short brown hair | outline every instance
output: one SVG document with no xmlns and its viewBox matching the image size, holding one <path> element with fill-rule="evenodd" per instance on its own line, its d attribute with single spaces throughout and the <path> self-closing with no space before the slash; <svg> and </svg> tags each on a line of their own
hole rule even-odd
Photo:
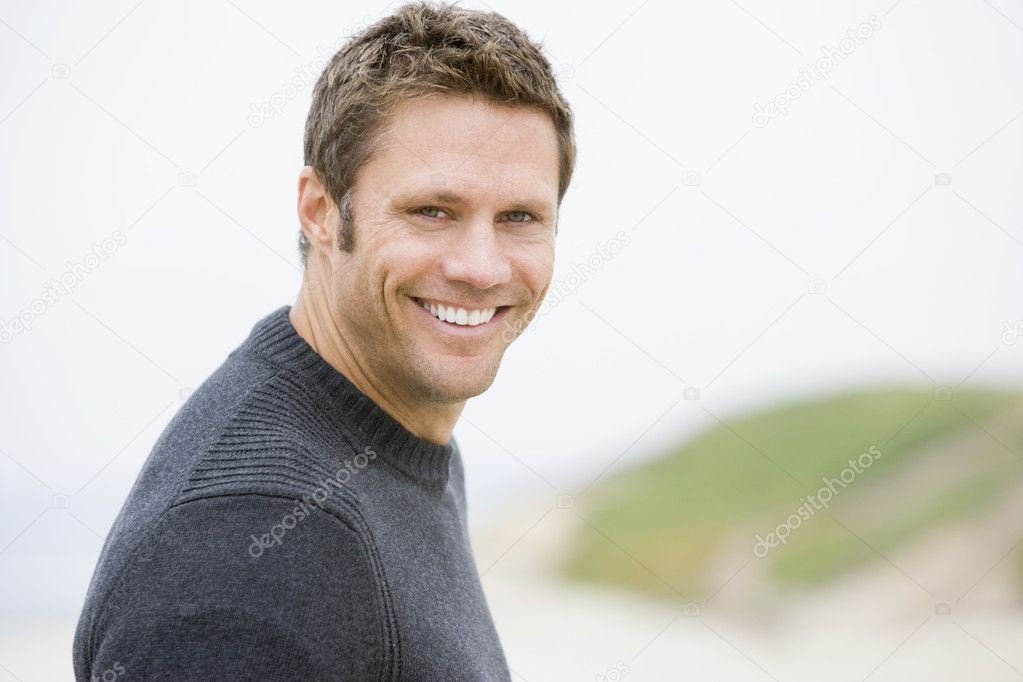
<svg viewBox="0 0 1023 682">
<path fill-rule="evenodd" d="M 443 3 L 415 2 L 398 7 L 397 11 L 355 34 L 331 59 L 317 81 L 305 127 L 304 164 L 312 166 L 340 211 L 339 247 L 346 252 L 354 248 L 352 192 L 356 170 L 373 155 L 387 119 L 398 103 L 411 98 L 434 94 L 461 94 L 480 97 L 495 104 L 532 106 L 552 116 L 559 145 L 559 205 L 569 185 L 576 157 L 572 110 L 558 87 L 551 65 L 542 52 L 542 43 L 536 43 L 508 19 L 498 13 L 470 10 Z M 300 229 L 299 250 L 304 268 L 310 245 Z"/>
</svg>

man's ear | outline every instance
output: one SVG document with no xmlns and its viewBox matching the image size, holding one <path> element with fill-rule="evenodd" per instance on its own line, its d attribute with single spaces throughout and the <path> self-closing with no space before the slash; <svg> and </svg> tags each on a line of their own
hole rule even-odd
<svg viewBox="0 0 1023 682">
<path fill-rule="evenodd" d="M 299 173 L 297 200 L 297 212 L 303 234 L 310 243 L 310 250 L 314 251 L 319 247 L 323 247 L 326 253 L 330 253 L 334 232 L 333 226 L 336 222 L 337 210 L 317 172 L 312 166 L 304 166 Z"/>
</svg>

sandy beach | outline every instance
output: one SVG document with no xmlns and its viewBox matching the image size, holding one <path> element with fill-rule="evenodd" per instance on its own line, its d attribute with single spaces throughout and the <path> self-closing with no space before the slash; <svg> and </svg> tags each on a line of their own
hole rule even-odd
<svg viewBox="0 0 1023 682">
<path fill-rule="evenodd" d="M 1023 609 L 1013 602 L 1009 560 L 1000 561 L 1018 540 L 1023 494 L 1015 494 L 989 516 L 922 539 L 898 554 L 819 589 L 784 597 L 769 585 L 744 544 L 720 559 L 721 588 L 705 603 L 663 603 L 615 589 L 566 583 L 552 572 L 572 533 L 588 531 L 573 507 L 559 508 L 553 500 L 535 499 L 473 539 L 477 560 L 494 617 L 516 680 L 532 682 L 547 680 L 874 680 L 1017 680 L 1023 677 Z"/>
</svg>

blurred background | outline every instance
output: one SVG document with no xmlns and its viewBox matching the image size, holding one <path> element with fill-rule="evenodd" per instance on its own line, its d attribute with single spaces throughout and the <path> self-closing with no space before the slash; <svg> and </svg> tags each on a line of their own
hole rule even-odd
<svg viewBox="0 0 1023 682">
<path fill-rule="evenodd" d="M 468 403 L 455 434 L 466 463 L 470 526 L 477 563 L 515 680 L 1016 680 L 1023 677 L 1023 84 L 1023 7 L 1008 0 L 706 3 L 648 0 L 600 5 L 492 1 L 460 4 L 504 13 L 542 43 L 577 116 L 578 167 L 561 209 L 556 273 L 541 314 L 512 347 L 491 390 Z M 295 202 L 304 121 L 314 78 L 345 37 L 388 13 L 395 3 L 166 2 L 151 0 L 86 4 L 0 1 L 0 415 L 0 680 L 70 679 L 72 634 L 101 544 L 154 442 L 183 401 L 269 311 L 294 299 L 300 283 Z"/>
</svg>

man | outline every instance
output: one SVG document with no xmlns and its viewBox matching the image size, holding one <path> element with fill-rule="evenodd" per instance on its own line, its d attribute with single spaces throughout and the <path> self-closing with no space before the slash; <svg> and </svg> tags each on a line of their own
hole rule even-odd
<svg viewBox="0 0 1023 682">
<path fill-rule="evenodd" d="M 507 346 L 529 324 L 551 282 L 558 209 L 570 180 L 575 156 L 572 115 L 537 44 L 499 14 L 414 3 L 355 35 L 327 66 L 316 85 L 305 134 L 305 163 L 298 182 L 299 245 L 306 273 L 295 306 L 283 306 L 256 323 L 248 337 L 188 400 L 155 444 L 103 547 L 74 639 L 74 666 L 77 679 L 198 679 L 506 680 L 511 678 L 468 545 L 462 460 L 451 432 L 467 400 L 490 387 Z"/>
</svg>

